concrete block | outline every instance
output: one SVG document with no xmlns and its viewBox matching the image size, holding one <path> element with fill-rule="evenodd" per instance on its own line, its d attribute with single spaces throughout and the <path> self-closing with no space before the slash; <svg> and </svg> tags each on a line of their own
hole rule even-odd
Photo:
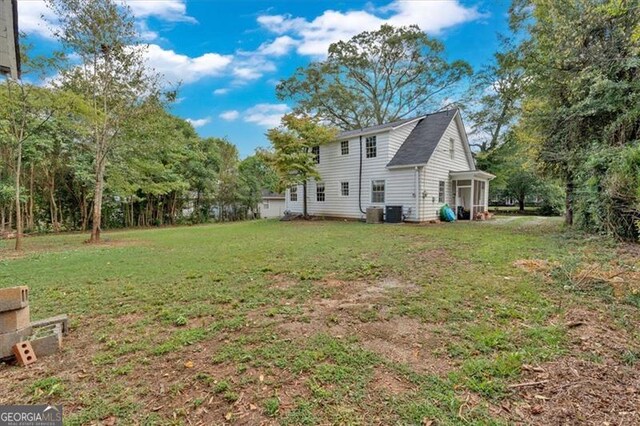
<svg viewBox="0 0 640 426">
<path fill-rule="evenodd" d="M 36 362 L 37 358 L 29 341 L 24 341 L 16 344 L 12 347 L 13 353 L 19 365 L 24 366 L 32 364 Z"/>
<path fill-rule="evenodd" d="M 30 315 L 29 306 L 14 310 L 4 312 L 0 312 L 0 333 L 7 333 L 14 332 L 18 330 L 30 326 Z"/>
<path fill-rule="evenodd" d="M 32 327 L 36 328 L 45 327 L 54 324 L 61 324 L 62 335 L 67 335 L 69 330 L 68 321 L 69 323 L 68 316 L 65 314 L 60 315 L 41 320 L 31 322 Z"/>
<path fill-rule="evenodd" d="M 59 351 L 62 347 L 62 327 L 60 323 L 43 327 L 35 330 L 34 334 L 29 339 L 33 350 L 37 357 L 41 357 L 51 355 Z"/>
<path fill-rule="evenodd" d="M 12 347 L 17 343 L 27 340 L 28 336 L 30 336 L 32 332 L 32 328 L 33 327 L 29 326 L 22 329 L 9 333 L 0 334 L 0 359 L 12 357 L 13 356 Z"/>
<path fill-rule="evenodd" d="M 24 308 L 24 307 L 28 306 L 28 287 L 24 286 L 17 287 L 5 288 L 0 289 L 0 312 L 2 312 Z"/>
</svg>

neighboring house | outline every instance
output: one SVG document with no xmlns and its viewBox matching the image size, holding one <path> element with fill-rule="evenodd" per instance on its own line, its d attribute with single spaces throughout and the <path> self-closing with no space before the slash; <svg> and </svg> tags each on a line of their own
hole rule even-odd
<svg viewBox="0 0 640 426">
<path fill-rule="evenodd" d="M 438 219 L 440 208 L 447 202 L 463 218 L 473 218 L 488 210 L 489 181 L 495 177 L 476 168 L 460 113 L 458 108 L 363 129 L 344 132 L 338 135 L 336 141 L 314 148 L 321 180 L 308 182 L 308 212 L 312 215 L 361 219 L 365 217 L 366 208 L 372 206 L 402 206 L 403 216 L 406 221 L 421 222 Z M 301 184 L 286 191 L 286 210 L 297 213 L 303 210 L 303 190 Z"/>
<path fill-rule="evenodd" d="M 285 194 L 274 193 L 266 190 L 262 192 L 262 201 L 259 205 L 259 212 L 261 218 L 278 218 L 284 216 L 285 206 Z"/>
</svg>

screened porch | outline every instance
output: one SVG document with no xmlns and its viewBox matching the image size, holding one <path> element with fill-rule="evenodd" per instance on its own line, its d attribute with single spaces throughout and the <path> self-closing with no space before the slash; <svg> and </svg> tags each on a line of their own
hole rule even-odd
<svg viewBox="0 0 640 426">
<path fill-rule="evenodd" d="M 451 186 L 451 193 L 452 197 L 451 204 L 458 220 L 475 220 L 482 219 L 485 212 L 488 212 L 489 188 L 489 181 L 496 177 L 489 173 L 478 170 L 473 171 L 450 172 Z"/>
</svg>

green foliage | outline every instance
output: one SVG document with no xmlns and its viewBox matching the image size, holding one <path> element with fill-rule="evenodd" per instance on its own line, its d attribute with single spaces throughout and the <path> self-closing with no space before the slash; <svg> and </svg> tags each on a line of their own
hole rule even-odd
<svg viewBox="0 0 640 426">
<path fill-rule="evenodd" d="M 611 234 L 624 239 L 637 239 L 638 231 L 635 224 L 640 216 L 638 205 L 638 171 L 637 144 L 640 137 L 640 81 L 637 76 L 640 41 L 636 36 L 640 22 L 640 9 L 632 2 L 613 0 L 598 2 L 583 0 L 568 2 L 528 1 L 522 0 L 513 5 L 512 24 L 525 32 L 520 48 L 523 53 L 522 65 L 527 79 L 522 119 L 518 127 L 531 143 L 543 172 L 563 180 L 568 193 L 567 223 L 572 224 L 575 209 L 578 224 L 587 230 Z"/>
<path fill-rule="evenodd" d="M 273 147 L 273 152 L 262 153 L 278 175 L 278 189 L 283 190 L 292 186 L 305 183 L 310 179 L 319 179 L 320 176 L 317 171 L 315 158 L 312 152 L 312 148 L 333 141 L 337 133 L 335 129 L 321 125 L 318 119 L 305 116 L 297 116 L 293 114 L 287 114 L 282 119 L 281 127 L 270 129 L 266 134 Z M 303 199 L 306 201 L 306 184 Z M 304 208 L 304 215 L 307 215 L 305 201 Z"/>
<path fill-rule="evenodd" d="M 471 68 L 466 62 L 460 61 L 447 62 L 443 44 L 427 35 L 416 26 L 400 27 L 382 25 L 380 29 L 361 33 L 346 41 L 340 41 L 330 45 L 327 60 L 312 63 L 305 68 L 298 68 L 293 76 L 277 85 L 277 95 L 281 100 L 294 100 L 297 113 L 314 114 L 336 127 L 349 130 L 392 121 L 439 109 L 443 100 L 452 95 L 456 84 L 471 74 Z"/>
</svg>

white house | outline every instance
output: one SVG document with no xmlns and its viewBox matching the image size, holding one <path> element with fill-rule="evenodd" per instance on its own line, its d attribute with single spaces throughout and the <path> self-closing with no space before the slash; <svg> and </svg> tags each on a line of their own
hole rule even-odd
<svg viewBox="0 0 640 426">
<path fill-rule="evenodd" d="M 458 108 L 358 130 L 342 132 L 334 142 L 314 148 L 320 180 L 307 182 L 308 213 L 313 215 L 360 219 L 365 217 L 367 207 L 402 206 L 403 217 L 405 221 L 422 222 L 438 219 L 440 208 L 447 202 L 460 217 L 473 220 L 488 209 L 488 197 L 489 181 L 495 177 L 476 168 L 460 113 Z M 286 210 L 296 213 L 303 212 L 303 185 L 286 190 Z"/>
<path fill-rule="evenodd" d="M 260 218 L 278 218 L 284 216 L 285 206 L 285 198 L 284 194 L 275 193 L 268 191 L 262 191 L 262 201 L 258 208 L 260 213 Z"/>
</svg>

